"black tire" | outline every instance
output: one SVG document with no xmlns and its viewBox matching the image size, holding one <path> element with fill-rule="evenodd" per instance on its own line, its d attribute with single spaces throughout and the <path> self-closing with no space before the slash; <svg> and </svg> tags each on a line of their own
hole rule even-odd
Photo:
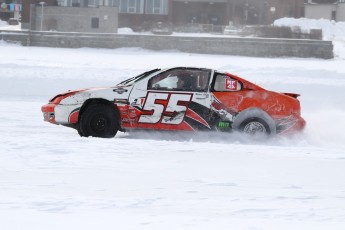
<svg viewBox="0 0 345 230">
<path fill-rule="evenodd" d="M 76 128 L 77 131 L 80 136 L 83 137 L 85 136 L 82 131 L 80 127 L 80 126 L 79 124 Z"/>
<path fill-rule="evenodd" d="M 118 117 L 114 108 L 109 107 L 111 106 L 101 104 L 97 104 L 89 106 L 81 116 L 79 124 L 79 129 L 78 133 L 82 136 L 88 137 L 88 136 L 105 138 L 109 138 L 114 137 L 119 129 Z"/>
<path fill-rule="evenodd" d="M 254 117 L 255 118 L 248 118 L 242 122 L 239 128 L 239 131 L 251 136 L 269 136 L 271 133 L 270 127 L 269 126 L 263 119 Z"/>
</svg>

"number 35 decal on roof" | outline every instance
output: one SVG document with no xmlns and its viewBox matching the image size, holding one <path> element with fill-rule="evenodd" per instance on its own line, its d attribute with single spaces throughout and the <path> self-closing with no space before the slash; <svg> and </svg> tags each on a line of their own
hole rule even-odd
<svg viewBox="0 0 345 230">
<path fill-rule="evenodd" d="M 138 123 L 148 123 L 155 124 L 159 122 L 163 124 L 168 124 L 177 125 L 182 123 L 184 119 L 189 104 L 192 98 L 192 94 L 167 93 L 153 92 L 148 92 L 143 109 L 143 114 L 139 118 Z"/>
</svg>

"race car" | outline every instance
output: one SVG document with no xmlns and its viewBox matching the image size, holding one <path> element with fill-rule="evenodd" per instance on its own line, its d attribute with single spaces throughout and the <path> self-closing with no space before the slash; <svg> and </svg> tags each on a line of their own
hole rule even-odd
<svg viewBox="0 0 345 230">
<path fill-rule="evenodd" d="M 108 138 L 114 137 L 118 131 L 145 130 L 192 131 L 213 131 L 228 132 L 237 131 L 252 135 L 263 135 L 267 136 L 285 134 L 303 130 L 306 123 L 301 116 L 300 102 L 297 98 L 300 94 L 290 93 L 279 93 L 267 90 L 236 75 L 206 68 L 181 67 L 164 69 L 154 69 L 124 81 L 112 87 L 83 89 L 70 91 L 57 95 L 41 108 L 45 121 L 55 124 L 71 127 L 77 130 L 80 136 Z"/>
</svg>

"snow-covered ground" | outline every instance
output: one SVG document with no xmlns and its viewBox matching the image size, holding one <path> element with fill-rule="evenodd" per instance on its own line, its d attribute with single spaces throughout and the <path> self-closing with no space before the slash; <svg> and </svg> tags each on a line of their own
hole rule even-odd
<svg viewBox="0 0 345 230">
<path fill-rule="evenodd" d="M 345 71 L 344 60 L 337 58 L 333 60 L 236 57 L 232 56 L 191 54 L 171 51 L 155 52 L 139 49 L 63 49 L 27 47 L 0 42 L 0 225 L 0 229 L 12 230 L 95 229 L 244 229 L 248 230 L 269 229 L 323 229 L 342 230 L 345 225 L 345 102 Z M 43 122 L 40 106 L 46 103 L 50 97 L 65 90 L 93 86 L 107 86 L 151 68 L 180 65 L 205 66 L 233 72 L 265 87 L 277 91 L 301 93 L 302 114 L 308 123 L 305 133 L 289 138 L 278 138 L 260 143 L 250 141 L 234 135 L 204 134 L 189 138 L 174 136 L 120 134 L 113 139 L 82 138 L 72 129 Z"/>
<path fill-rule="evenodd" d="M 146 229 L 150 230 L 175 229 L 201 230 L 205 229 L 264 230 L 343 230 L 345 225 L 345 102 L 345 50 L 341 44 L 334 50 L 339 54 L 334 60 L 282 58 L 260 58 L 191 54 L 172 51 L 156 52 L 134 48 L 109 50 L 103 49 L 64 49 L 25 47 L 0 41 L 0 229 L 10 230 L 113 229 Z M 205 133 L 190 137 L 175 135 L 138 134 L 134 135 L 120 133 L 114 139 L 82 138 L 72 129 L 44 123 L 40 107 L 56 94 L 66 90 L 94 86 L 109 86 L 149 69 L 166 66 L 202 66 L 228 71 L 275 91 L 301 93 L 302 116 L 307 120 L 306 130 L 301 134 L 287 138 L 276 138 L 262 142 L 254 142 L 237 135 L 223 135 L 215 133 Z"/>
</svg>

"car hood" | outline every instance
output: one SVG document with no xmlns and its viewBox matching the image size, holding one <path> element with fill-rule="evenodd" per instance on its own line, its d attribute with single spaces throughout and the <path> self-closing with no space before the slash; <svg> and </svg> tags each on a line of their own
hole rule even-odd
<svg viewBox="0 0 345 230">
<path fill-rule="evenodd" d="M 59 104 L 80 104 L 87 100 L 91 98 L 101 98 L 107 100 L 112 101 L 116 99 L 128 99 L 132 86 L 115 86 L 113 87 L 101 87 L 87 88 L 75 90 L 71 90 L 57 95 L 49 101 L 52 103 Z"/>
<path fill-rule="evenodd" d="M 65 92 L 58 94 L 49 100 L 49 102 L 52 102 L 59 98 L 65 98 L 69 96 L 71 96 L 77 93 L 86 91 L 90 91 L 99 89 L 101 88 L 97 88 L 96 87 L 92 88 L 88 88 L 80 89 L 73 90 L 69 90 Z"/>
</svg>

